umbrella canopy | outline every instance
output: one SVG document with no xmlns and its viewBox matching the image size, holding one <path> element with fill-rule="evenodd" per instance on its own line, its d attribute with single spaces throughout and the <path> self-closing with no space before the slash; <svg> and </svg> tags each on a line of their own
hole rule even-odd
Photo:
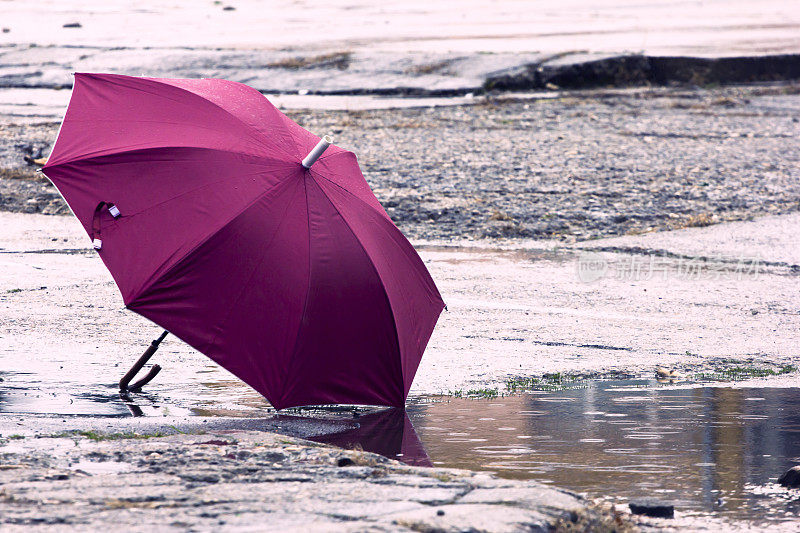
<svg viewBox="0 0 800 533">
<path fill-rule="evenodd" d="M 300 163 L 320 140 L 284 115 L 256 90 L 238 83 L 214 79 L 195 80 L 142 78 L 105 74 L 77 74 L 70 104 L 44 173 L 54 183 L 99 249 L 99 254 L 117 283 L 126 307 L 150 319 L 226 368 L 266 397 L 274 407 L 338 403 L 403 406 L 430 334 L 445 304 L 418 254 L 389 218 L 366 183 L 354 154 L 332 145 L 309 170 Z"/>
</svg>

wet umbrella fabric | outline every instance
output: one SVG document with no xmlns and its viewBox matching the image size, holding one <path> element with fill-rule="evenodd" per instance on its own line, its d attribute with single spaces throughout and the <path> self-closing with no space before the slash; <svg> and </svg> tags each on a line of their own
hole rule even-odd
<svg viewBox="0 0 800 533">
<path fill-rule="evenodd" d="M 127 307 L 155 322 L 229 370 L 266 397 L 277 408 L 316 404 L 343 403 L 402 406 L 429 338 L 444 304 L 420 257 L 383 210 L 362 175 L 354 154 L 332 145 L 309 170 L 300 163 L 320 140 L 277 110 L 263 95 L 245 85 L 216 79 L 189 80 L 141 78 L 103 74 L 77 74 L 70 104 L 44 173 L 56 185 L 89 235 L 101 246 L 98 252 L 117 283 Z"/>
</svg>

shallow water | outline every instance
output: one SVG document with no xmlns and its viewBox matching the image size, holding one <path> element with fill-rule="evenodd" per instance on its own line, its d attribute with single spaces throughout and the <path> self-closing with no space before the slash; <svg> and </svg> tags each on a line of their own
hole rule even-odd
<svg viewBox="0 0 800 533">
<path fill-rule="evenodd" d="M 434 465 L 492 471 L 503 477 L 533 479 L 598 497 L 607 496 L 615 500 L 647 496 L 675 503 L 677 512 L 759 522 L 795 519 L 800 507 L 800 496 L 777 486 L 774 479 L 800 461 L 800 388 L 662 387 L 654 381 L 590 381 L 575 389 L 552 392 L 536 392 L 485 400 L 458 399 L 418 401 L 409 410 L 410 418 Z"/>
<path fill-rule="evenodd" d="M 409 403 L 405 425 L 398 414 L 368 415 L 361 428 L 314 440 L 373 451 L 414 464 L 489 471 L 506 478 L 530 479 L 617 502 L 645 496 L 673 503 L 679 516 L 709 516 L 758 526 L 796 520 L 800 507 L 800 494 L 776 485 L 777 477 L 800 460 L 800 388 L 742 388 L 726 386 L 664 386 L 652 379 L 580 382 L 560 391 L 536 391 L 490 399 L 419 397 Z"/>
</svg>

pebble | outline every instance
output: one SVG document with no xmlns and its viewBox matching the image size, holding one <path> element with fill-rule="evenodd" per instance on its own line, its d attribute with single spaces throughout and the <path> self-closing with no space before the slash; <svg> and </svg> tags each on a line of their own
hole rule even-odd
<svg viewBox="0 0 800 533">
<path fill-rule="evenodd" d="M 778 478 L 778 484 L 785 487 L 790 488 L 800 488 L 800 466 L 794 466 Z"/>
<path fill-rule="evenodd" d="M 629 503 L 629 508 L 633 514 L 642 515 L 659 518 L 674 518 L 674 505 L 651 499 L 640 499 L 638 500 L 634 500 Z"/>
</svg>

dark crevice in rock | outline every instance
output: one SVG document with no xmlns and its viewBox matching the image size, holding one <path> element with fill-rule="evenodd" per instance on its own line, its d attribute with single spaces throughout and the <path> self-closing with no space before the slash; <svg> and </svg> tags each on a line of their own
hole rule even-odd
<svg viewBox="0 0 800 533">
<path fill-rule="evenodd" d="M 535 340 L 531 343 L 547 346 L 563 346 L 568 347 L 589 348 L 605 350 L 624 351 L 633 351 L 632 348 L 626 347 L 620 347 L 598 344 L 581 344 L 552 341 L 537 341 Z"/>
<path fill-rule="evenodd" d="M 530 64 L 488 77 L 484 84 L 484 90 L 501 91 L 539 90 L 556 88 L 579 89 L 602 87 L 626 87 L 630 86 L 687 84 L 701 86 L 717 84 L 727 84 L 784 81 L 800 79 L 800 54 L 711 58 L 687 57 L 663 57 L 640 55 L 613 56 L 589 61 L 556 64 L 540 63 Z"/>
</svg>

